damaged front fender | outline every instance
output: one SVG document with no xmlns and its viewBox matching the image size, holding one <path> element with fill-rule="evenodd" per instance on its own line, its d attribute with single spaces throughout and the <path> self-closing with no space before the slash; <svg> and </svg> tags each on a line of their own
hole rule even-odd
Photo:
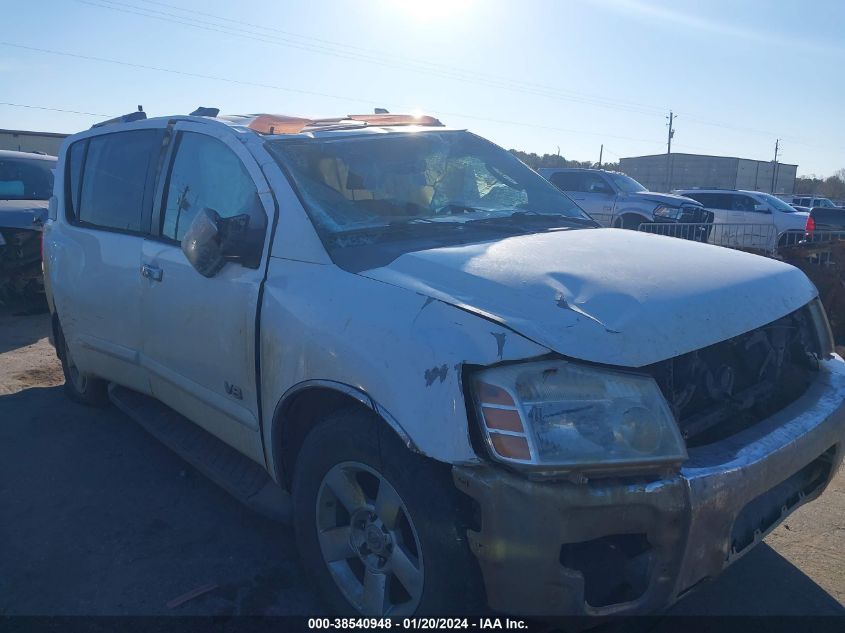
<svg viewBox="0 0 845 633">
<path fill-rule="evenodd" d="M 443 302 L 407 290 L 341 271 L 334 266 L 271 258 L 263 305 L 261 346 L 264 419 L 272 421 L 276 405 L 293 386 L 316 380 L 343 385 L 365 395 L 384 419 L 392 419 L 415 448 L 423 454 L 448 463 L 468 463 L 479 461 L 471 442 L 462 382 L 463 365 L 490 365 L 498 362 L 538 358 L 550 351 L 497 324 Z M 265 426 L 265 446 L 272 448 L 270 424 Z"/>
</svg>

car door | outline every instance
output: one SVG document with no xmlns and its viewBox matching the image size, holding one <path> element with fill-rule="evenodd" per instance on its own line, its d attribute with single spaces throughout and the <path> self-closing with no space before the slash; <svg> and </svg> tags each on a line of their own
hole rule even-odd
<svg viewBox="0 0 845 633">
<path fill-rule="evenodd" d="M 708 211 L 712 212 L 714 224 L 724 224 L 729 222 L 729 215 L 731 211 L 732 203 L 725 194 L 693 191 L 678 191 L 679 194 L 693 199 L 701 203 Z"/>
<path fill-rule="evenodd" d="M 160 400 L 253 459 L 262 463 L 256 378 L 256 316 L 264 266 L 229 262 L 212 278 L 201 276 L 188 261 L 179 246 L 195 215 L 204 208 L 214 209 L 222 218 L 248 214 L 251 227 L 263 227 L 265 252 L 268 221 L 275 209 L 268 185 L 255 161 L 234 135 L 209 132 L 208 125 L 184 122 L 176 125 L 167 164 L 167 175 L 160 188 L 159 204 L 153 215 L 152 235 L 142 245 L 142 264 L 146 275 L 142 283 L 143 359 L 149 370 L 152 393 Z"/>
<path fill-rule="evenodd" d="M 64 226 L 62 231 L 54 231 L 51 246 L 53 283 L 55 306 L 61 326 L 77 366 L 82 370 L 142 392 L 149 392 L 149 383 L 140 362 L 141 340 L 141 282 L 139 268 L 144 234 L 149 230 L 157 167 L 164 130 L 147 128 L 101 134 L 78 140 L 68 150 Z"/>
<path fill-rule="evenodd" d="M 604 226 L 610 226 L 612 222 L 612 217 L 616 195 L 613 189 L 601 174 L 584 171 L 575 171 L 573 172 L 563 172 L 553 175 L 551 182 L 556 185 L 574 200 L 576 204 Z"/>
<path fill-rule="evenodd" d="M 737 226 L 733 230 L 736 237 L 736 246 L 748 248 L 767 249 L 773 245 L 775 237 L 775 230 L 772 213 L 767 204 L 761 203 L 752 196 L 741 193 L 730 193 L 729 195 L 732 210 L 729 215 L 730 222 Z"/>
<path fill-rule="evenodd" d="M 729 193 L 713 192 L 684 191 L 680 194 L 696 200 L 713 214 L 713 225 L 709 233 L 708 243 L 726 246 L 732 246 L 736 245 L 737 226 L 733 223 L 733 201 Z"/>
</svg>

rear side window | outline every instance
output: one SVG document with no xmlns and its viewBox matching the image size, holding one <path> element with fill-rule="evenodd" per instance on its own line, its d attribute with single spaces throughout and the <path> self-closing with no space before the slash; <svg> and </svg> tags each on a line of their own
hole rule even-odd
<svg viewBox="0 0 845 633">
<path fill-rule="evenodd" d="M 93 137 L 88 140 L 78 197 L 73 210 L 78 221 L 87 225 L 130 232 L 141 232 L 144 228 L 143 218 L 148 214 L 152 199 L 154 174 L 161 145 L 163 130 L 136 130 Z M 72 150 L 70 167 L 71 183 L 73 187 L 74 158 Z"/>
<path fill-rule="evenodd" d="M 266 217 L 263 211 L 254 182 L 239 157 L 222 142 L 212 137 L 190 132 L 182 132 L 178 141 L 175 158 L 168 181 L 165 208 L 162 218 L 161 235 L 173 240 L 181 241 L 191 222 L 198 212 L 205 208 L 212 209 L 224 218 L 245 214 L 250 216 L 249 226 L 262 232 L 266 227 Z"/>
<path fill-rule="evenodd" d="M 65 201 L 66 209 L 69 217 L 76 217 L 79 204 L 79 198 L 81 190 L 81 180 L 83 163 L 88 144 L 88 140 L 83 140 L 72 144 L 66 156 L 67 165 Z"/>
<path fill-rule="evenodd" d="M 704 206 L 710 208 L 722 209 L 726 208 L 724 198 L 725 198 L 724 194 L 703 193 L 695 192 L 686 192 L 682 194 L 699 202 Z"/>
<path fill-rule="evenodd" d="M 755 201 L 749 196 L 738 194 L 731 194 L 731 202 L 732 206 L 730 208 L 735 211 L 750 212 L 755 212 Z"/>
<path fill-rule="evenodd" d="M 562 191 L 582 191 L 578 188 L 581 186 L 581 179 L 577 173 L 569 172 L 557 172 L 552 175 L 550 179 L 551 182 Z"/>
</svg>

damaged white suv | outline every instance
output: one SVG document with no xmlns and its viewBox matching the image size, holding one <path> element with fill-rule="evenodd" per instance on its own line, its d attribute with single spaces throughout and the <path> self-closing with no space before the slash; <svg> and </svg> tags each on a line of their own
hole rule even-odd
<svg viewBox="0 0 845 633">
<path fill-rule="evenodd" d="M 845 424 L 845 374 L 814 286 L 795 268 L 773 260 L 699 243 L 615 229 L 600 229 L 563 194 L 504 150 L 466 131 L 444 128 L 436 119 L 384 114 L 313 119 L 268 115 L 224 117 L 206 107 L 189 116 L 146 119 L 139 113 L 70 137 L 63 146 L 44 239 L 46 282 L 57 348 L 71 397 L 92 405 L 111 401 L 248 505 L 293 521 L 305 565 L 333 611 L 372 614 L 462 613 L 485 608 L 525 615 L 629 614 L 660 610 L 743 555 L 792 510 L 821 493 L 841 462 Z"/>
</svg>

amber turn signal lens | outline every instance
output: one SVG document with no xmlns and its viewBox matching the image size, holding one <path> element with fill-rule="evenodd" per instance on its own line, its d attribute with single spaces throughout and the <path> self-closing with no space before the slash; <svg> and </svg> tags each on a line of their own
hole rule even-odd
<svg viewBox="0 0 845 633">
<path fill-rule="evenodd" d="M 530 460 L 531 458 L 529 446 L 526 437 L 521 437 L 508 435 L 504 435 L 493 432 L 489 433 L 494 449 L 501 457 L 520 460 Z"/>
<path fill-rule="evenodd" d="M 507 409 L 499 409 L 482 406 L 482 412 L 487 428 L 492 430 L 496 429 L 510 431 L 520 433 L 524 433 L 524 429 L 518 411 Z"/>
<path fill-rule="evenodd" d="M 514 401 L 507 391 L 494 385 L 484 382 L 478 381 L 476 384 L 476 390 L 479 401 L 483 404 L 492 404 L 515 407 Z"/>
</svg>

